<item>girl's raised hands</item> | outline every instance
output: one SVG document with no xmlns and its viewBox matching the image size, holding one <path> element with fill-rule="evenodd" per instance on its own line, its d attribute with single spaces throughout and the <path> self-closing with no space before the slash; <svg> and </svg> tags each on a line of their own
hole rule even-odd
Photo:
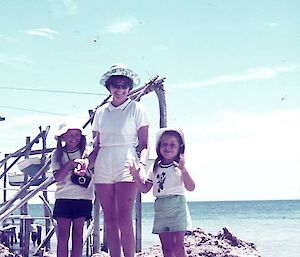
<svg viewBox="0 0 300 257">
<path fill-rule="evenodd" d="M 175 162 L 173 162 L 175 166 L 181 170 L 181 171 L 185 169 L 185 159 L 184 154 L 180 154 L 179 158 L 179 162 L 173 161 Z"/>
</svg>

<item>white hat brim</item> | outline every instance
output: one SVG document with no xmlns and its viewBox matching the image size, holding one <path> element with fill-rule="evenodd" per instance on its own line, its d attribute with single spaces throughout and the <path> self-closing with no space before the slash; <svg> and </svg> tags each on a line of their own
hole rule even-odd
<svg viewBox="0 0 300 257">
<path fill-rule="evenodd" d="M 65 122 L 61 124 L 59 128 L 56 132 L 54 136 L 54 137 L 57 141 L 58 137 L 59 137 L 66 133 L 69 129 L 78 129 L 80 130 L 82 135 L 85 136 L 87 135 L 82 126 L 77 122 Z"/>
<path fill-rule="evenodd" d="M 156 149 L 158 145 L 164 132 L 169 131 L 174 131 L 176 132 L 181 136 L 183 144 L 185 145 L 185 140 L 184 135 L 181 129 L 177 128 L 163 128 L 159 129 L 156 135 Z"/>
<path fill-rule="evenodd" d="M 137 87 L 139 85 L 140 81 L 140 80 L 137 74 L 125 66 L 121 66 L 113 65 L 110 70 L 103 75 L 100 80 L 100 84 L 104 85 L 104 87 L 106 82 L 109 78 L 110 77 L 116 75 L 120 75 L 125 76 L 129 78 L 133 81 L 133 87 Z"/>
</svg>

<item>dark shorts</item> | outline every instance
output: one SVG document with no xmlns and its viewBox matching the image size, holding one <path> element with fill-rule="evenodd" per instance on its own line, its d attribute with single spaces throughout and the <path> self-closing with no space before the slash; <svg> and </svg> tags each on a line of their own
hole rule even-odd
<svg viewBox="0 0 300 257">
<path fill-rule="evenodd" d="M 72 220 L 78 218 L 83 217 L 87 220 L 91 219 L 92 217 L 92 202 L 91 200 L 87 200 L 67 199 L 57 199 L 55 202 L 53 214 L 54 219 L 61 218 L 67 218 Z"/>
</svg>

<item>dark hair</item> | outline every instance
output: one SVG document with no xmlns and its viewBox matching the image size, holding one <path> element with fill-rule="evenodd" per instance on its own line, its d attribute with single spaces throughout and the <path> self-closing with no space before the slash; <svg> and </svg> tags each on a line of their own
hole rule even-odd
<svg viewBox="0 0 300 257">
<path fill-rule="evenodd" d="M 179 162 L 180 156 L 180 154 L 183 154 L 185 150 L 185 145 L 182 137 L 177 131 L 173 130 L 165 130 L 160 137 L 156 147 L 157 158 L 155 159 L 153 169 L 154 173 L 155 173 L 160 162 L 162 161 L 163 157 L 160 152 L 161 140 L 161 138 L 165 135 L 173 136 L 177 138 L 179 145 L 179 150 L 177 156 L 175 157 L 175 161 Z"/>
<path fill-rule="evenodd" d="M 56 157 L 56 161 L 60 164 L 60 168 L 64 167 L 63 166 L 62 160 L 63 156 L 63 152 L 65 151 L 63 145 L 62 147 L 62 142 L 61 137 L 60 135 L 57 139 Z M 86 136 L 82 135 L 80 141 L 78 145 L 78 148 L 81 154 L 82 156 L 86 148 Z"/>
<path fill-rule="evenodd" d="M 119 80 L 123 80 L 125 83 L 129 88 L 130 91 L 133 87 L 133 80 L 126 76 L 122 75 L 113 75 L 111 76 L 107 79 L 105 83 L 105 87 L 109 90 L 110 89 L 110 85 L 115 83 L 115 82 Z"/>
</svg>

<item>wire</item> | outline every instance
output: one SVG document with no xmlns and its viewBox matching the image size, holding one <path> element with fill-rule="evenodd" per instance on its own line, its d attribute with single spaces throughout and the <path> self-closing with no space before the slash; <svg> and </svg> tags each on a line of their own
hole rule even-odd
<svg viewBox="0 0 300 257">
<path fill-rule="evenodd" d="M 87 92 L 82 92 L 70 91 L 54 90 L 41 89 L 27 88 L 22 88 L 10 87 L 6 87 L 0 86 L 1 89 L 15 90 L 30 91 L 46 92 L 51 93 L 60 93 L 73 94 L 90 95 L 108 95 L 106 94 L 93 93 Z"/>
<path fill-rule="evenodd" d="M 67 116 L 67 114 L 57 113 L 52 112 L 40 111 L 31 109 L 23 108 L 15 107 L 0 105 L 0 107 L 11 109 L 20 110 L 34 112 L 47 114 L 56 115 L 63 116 Z"/>
</svg>

